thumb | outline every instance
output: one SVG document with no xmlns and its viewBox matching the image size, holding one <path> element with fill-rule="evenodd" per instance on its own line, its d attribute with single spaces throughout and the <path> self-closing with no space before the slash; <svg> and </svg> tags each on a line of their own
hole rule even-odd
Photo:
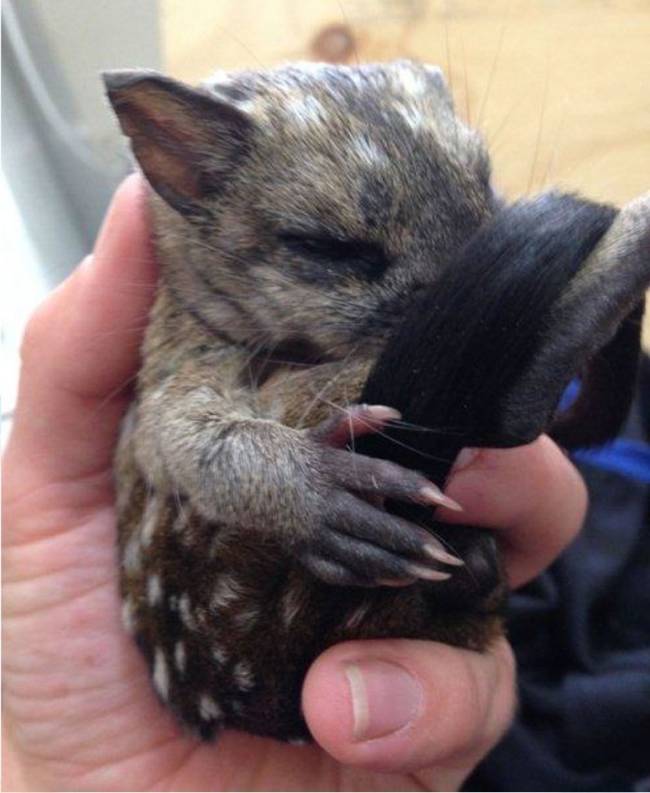
<svg viewBox="0 0 650 793">
<path fill-rule="evenodd" d="M 123 388 L 137 371 L 140 345 L 155 287 L 156 273 L 150 246 L 144 187 L 141 177 L 134 175 L 126 180 L 116 193 L 93 252 L 56 291 L 50 294 L 29 321 L 22 346 L 22 365 L 18 398 L 12 432 L 7 444 L 5 488 L 14 498 L 53 482 L 76 481 L 110 467 L 119 422 L 125 407 Z"/>
<path fill-rule="evenodd" d="M 510 723 L 514 707 L 514 662 L 510 645 L 500 638 L 488 652 L 481 654 L 433 642 L 402 640 L 351 642 L 331 647 L 310 668 L 303 691 L 303 710 L 313 736 L 328 753 L 344 764 L 381 772 L 400 772 L 427 769 L 434 777 L 436 790 L 442 784 L 456 787 L 497 741 Z"/>
</svg>

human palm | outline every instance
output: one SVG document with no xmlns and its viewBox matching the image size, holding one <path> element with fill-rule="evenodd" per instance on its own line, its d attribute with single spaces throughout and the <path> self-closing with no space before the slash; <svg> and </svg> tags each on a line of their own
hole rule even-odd
<svg viewBox="0 0 650 793">
<path fill-rule="evenodd" d="M 144 661 L 122 629 L 119 611 L 111 462 L 119 424 L 138 363 L 138 350 L 156 280 L 140 180 L 132 176 L 118 192 L 94 252 L 36 313 L 26 334 L 18 405 L 3 467 L 3 569 L 4 789 L 177 790 L 455 789 L 506 728 L 514 706 L 512 654 L 504 640 L 482 655 L 427 642 L 401 641 L 353 642 L 332 648 L 313 665 L 305 685 L 302 707 L 317 743 L 299 748 L 227 730 L 214 745 L 185 735 L 152 693 Z M 497 527 L 512 583 L 517 585 L 543 568 L 577 531 L 585 510 L 584 487 L 572 466 L 547 438 L 524 449 L 482 453 L 454 477 L 449 491 L 465 508 L 462 520 Z"/>
</svg>

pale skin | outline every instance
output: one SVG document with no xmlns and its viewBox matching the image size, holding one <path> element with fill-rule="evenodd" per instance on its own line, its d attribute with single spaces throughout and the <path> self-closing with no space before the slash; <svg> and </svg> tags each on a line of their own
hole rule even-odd
<svg viewBox="0 0 650 793">
<path fill-rule="evenodd" d="M 503 639 L 483 655 L 434 643 L 400 640 L 345 643 L 330 649 L 312 665 L 303 690 L 304 713 L 317 743 L 307 747 L 296 747 L 227 731 L 216 744 L 203 744 L 183 734 L 152 693 L 143 660 L 122 628 L 119 617 L 111 463 L 120 420 L 139 361 L 138 351 L 156 279 L 141 180 L 131 176 L 117 193 L 93 253 L 36 311 L 25 336 L 19 400 L 3 466 L 3 790 L 175 790 L 456 789 L 506 730 L 513 715 L 515 670 L 510 646 Z M 574 537 L 584 518 L 587 500 L 584 484 L 562 451 L 544 436 L 529 446 L 507 451 L 483 450 L 453 476 L 446 493 L 463 506 L 463 513 L 439 512 L 444 519 L 491 527 L 499 537 L 512 587 L 520 586 L 543 570 Z M 391 676 L 402 669 L 401 683 Z"/>
</svg>

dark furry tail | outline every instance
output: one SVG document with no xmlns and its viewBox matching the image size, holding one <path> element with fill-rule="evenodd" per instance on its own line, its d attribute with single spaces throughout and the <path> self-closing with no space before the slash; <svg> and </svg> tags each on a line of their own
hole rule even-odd
<svg viewBox="0 0 650 793">
<path fill-rule="evenodd" d="M 405 321 L 386 348 L 369 377 L 361 398 L 365 403 L 390 405 L 400 410 L 406 423 L 426 429 L 393 427 L 383 436 L 367 436 L 356 443 L 356 451 L 385 458 L 426 473 L 436 483 L 443 486 L 457 453 L 464 447 L 503 447 L 526 444 L 548 430 L 565 446 L 598 443 L 616 434 L 626 414 L 633 390 L 639 353 L 640 302 L 650 283 L 650 199 L 641 199 L 620 210 L 566 195 L 551 193 L 507 207 L 481 228 L 427 292 L 417 297 Z M 582 374 L 582 390 L 569 412 L 556 417 L 558 401 L 574 375 Z M 477 534 L 468 537 L 465 550 L 457 546 L 461 532 L 437 524 L 434 529 L 461 553 L 475 546 Z M 433 524 L 426 510 L 394 504 L 389 507 L 420 523 Z M 488 565 L 482 579 L 482 590 L 495 582 Z M 456 581 L 455 586 L 476 587 L 477 575 L 473 583 Z"/>
</svg>

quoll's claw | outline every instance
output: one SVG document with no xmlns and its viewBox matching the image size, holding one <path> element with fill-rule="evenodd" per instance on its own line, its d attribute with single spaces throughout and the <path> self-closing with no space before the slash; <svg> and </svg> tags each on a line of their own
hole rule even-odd
<svg viewBox="0 0 650 793">
<path fill-rule="evenodd" d="M 451 574 L 436 570 L 432 570 L 415 565 L 410 567 L 410 572 L 414 575 L 420 578 L 432 581 L 442 581 L 450 578 Z"/>
<path fill-rule="evenodd" d="M 372 505 L 350 493 L 341 492 L 334 497 L 329 518 L 326 522 L 332 530 L 348 536 L 357 538 L 391 552 L 428 566 L 434 561 L 444 564 L 463 565 L 462 561 L 448 552 L 441 543 L 426 530 L 416 525 Z"/>
<path fill-rule="evenodd" d="M 324 500 L 325 514 L 317 531 L 306 537 L 299 553 L 304 565 L 321 579 L 331 584 L 361 586 L 404 586 L 417 580 L 440 581 L 448 579 L 456 568 L 464 564 L 462 560 L 450 553 L 438 539 L 421 527 L 383 509 L 383 502 L 387 499 L 417 503 L 434 507 L 441 505 L 454 509 L 462 509 L 421 474 L 384 460 L 358 455 L 343 448 L 356 435 L 379 431 L 389 421 L 399 419 L 399 413 L 388 406 L 356 406 L 322 423 L 308 434 L 320 446 L 319 467 L 327 487 Z"/>
<path fill-rule="evenodd" d="M 462 508 L 460 504 L 447 496 L 436 486 L 432 483 L 428 483 L 420 492 L 420 497 L 423 503 L 430 504 L 436 506 L 443 506 L 455 511 L 462 511 Z"/>
<path fill-rule="evenodd" d="M 366 434 L 379 431 L 391 421 L 399 420 L 401 416 L 400 412 L 392 408 L 381 405 L 353 405 L 327 419 L 310 431 L 314 440 L 338 448 L 343 448 L 349 443 L 353 443 L 355 437 L 360 437 Z"/>
<path fill-rule="evenodd" d="M 362 575 L 358 575 L 346 567 L 338 563 L 310 554 L 305 554 L 301 559 L 306 568 L 318 578 L 331 585 L 342 586 L 370 587 L 380 585 L 379 581 L 375 582 Z M 400 585 L 396 582 L 391 585 Z"/>
<path fill-rule="evenodd" d="M 405 585 L 418 579 L 435 580 L 444 580 L 450 576 L 449 572 L 439 569 L 440 565 L 463 565 L 462 561 L 448 553 L 438 541 L 421 528 L 371 505 L 351 494 L 340 494 L 331 515 L 325 524 L 324 529 L 309 547 L 313 570 L 319 574 L 318 566 L 322 561 L 328 566 L 333 563 L 338 570 L 345 570 L 347 580 L 354 579 L 355 585 L 364 586 L 378 586 L 390 581 L 392 585 Z"/>
<path fill-rule="evenodd" d="M 425 545 L 423 550 L 433 559 L 435 560 L 451 566 L 464 566 L 464 561 L 458 557 L 444 550 L 444 546 L 437 540 L 433 541 L 428 541 Z"/>
<path fill-rule="evenodd" d="M 347 445 L 354 447 L 354 439 L 363 435 L 381 431 L 387 424 L 400 418 L 400 413 L 392 408 L 384 406 L 355 405 L 346 409 L 323 422 L 308 433 L 311 439 L 329 449 L 323 456 L 327 474 L 333 481 L 344 489 L 357 491 L 374 498 L 388 498 L 419 503 L 434 506 L 443 506 L 456 511 L 462 511 L 462 507 L 443 493 L 437 486 L 421 474 L 384 460 L 367 457 L 343 449 Z"/>
<path fill-rule="evenodd" d="M 310 546 L 308 554 L 313 569 L 323 562 L 329 568 L 332 564 L 344 570 L 354 578 L 357 585 L 372 586 L 383 580 L 398 581 L 405 581 L 421 578 L 429 580 L 445 580 L 449 574 L 414 561 L 411 556 L 394 552 L 356 536 L 352 536 L 333 529 L 321 533 L 318 539 Z"/>
</svg>

